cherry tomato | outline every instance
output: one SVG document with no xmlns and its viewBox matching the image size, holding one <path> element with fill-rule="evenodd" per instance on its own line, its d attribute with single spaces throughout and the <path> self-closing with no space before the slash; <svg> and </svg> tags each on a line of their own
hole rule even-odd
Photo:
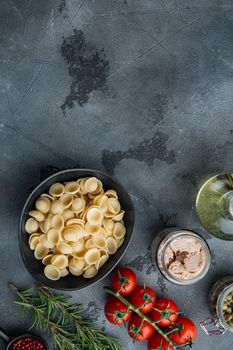
<svg viewBox="0 0 233 350">
<path fill-rule="evenodd" d="M 121 267 L 116 270 L 115 271 L 112 276 L 112 283 L 111 285 L 113 289 L 119 292 L 122 296 L 126 296 L 131 294 L 135 289 L 137 284 L 137 277 L 133 270 L 130 269 L 125 267 Z"/>
<path fill-rule="evenodd" d="M 159 326 L 163 327 L 167 327 L 177 321 L 178 317 L 178 307 L 174 301 L 169 299 L 163 298 L 159 298 L 161 299 L 158 299 L 154 306 L 154 308 L 152 312 L 152 320 L 156 322 Z M 158 309 L 162 311 L 158 311 L 156 309 Z"/>
<path fill-rule="evenodd" d="M 131 317 L 132 313 L 132 311 L 127 309 L 129 308 L 119 300 L 113 296 L 111 296 L 107 301 L 107 302 L 104 309 L 105 315 L 108 321 L 113 324 L 117 325 L 121 325 L 126 322 L 128 322 Z"/>
<path fill-rule="evenodd" d="M 196 339 L 197 335 L 197 331 L 196 327 L 192 321 L 187 318 L 179 318 L 177 322 L 178 325 L 182 326 L 182 330 L 172 335 L 171 335 L 170 339 L 175 343 L 178 345 L 182 345 L 190 341 L 194 341 Z"/>
<path fill-rule="evenodd" d="M 171 345 L 168 346 L 168 342 L 163 337 L 163 336 L 157 333 L 156 333 L 149 339 L 148 344 L 148 350 L 174 350 L 174 347 Z"/>
<path fill-rule="evenodd" d="M 134 292 L 129 298 L 130 303 L 136 307 L 140 309 L 138 310 L 144 314 L 148 313 L 152 310 L 154 305 L 156 301 L 156 295 L 154 291 L 151 288 L 143 286 L 137 286 Z"/>
<path fill-rule="evenodd" d="M 128 333 L 130 337 L 139 342 L 141 342 L 149 339 L 153 334 L 155 330 L 153 326 L 148 322 L 147 321 L 143 321 L 141 317 L 137 315 L 134 315 L 131 319 L 128 324 Z"/>
</svg>

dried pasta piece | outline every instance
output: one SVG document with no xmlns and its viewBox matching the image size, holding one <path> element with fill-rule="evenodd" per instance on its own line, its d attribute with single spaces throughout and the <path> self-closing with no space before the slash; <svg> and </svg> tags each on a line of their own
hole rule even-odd
<svg viewBox="0 0 233 350">
<path fill-rule="evenodd" d="M 85 249 L 79 252 L 73 252 L 72 255 L 74 258 L 79 259 L 84 259 L 84 257 L 87 251 L 86 248 Z"/>
<path fill-rule="evenodd" d="M 101 225 L 103 218 L 103 212 L 97 207 L 90 207 L 87 212 L 86 217 L 88 222 L 92 225 L 96 226 Z"/>
<path fill-rule="evenodd" d="M 84 229 L 81 225 L 76 224 L 74 225 L 66 226 L 63 232 L 63 238 L 69 241 L 78 241 L 78 240 L 83 238 L 88 235 L 87 234 Z M 74 238 L 74 234 L 72 239 L 69 239 L 69 235 L 70 234 L 66 235 L 66 232 L 71 233 L 71 232 L 75 233 L 75 237 Z"/>
<path fill-rule="evenodd" d="M 63 254 L 71 254 L 72 252 L 72 247 L 68 244 L 64 242 L 59 243 L 57 246 L 56 245 L 58 252 L 59 252 Z"/>
<path fill-rule="evenodd" d="M 64 269 L 60 269 L 61 275 L 61 277 L 64 277 L 68 275 L 69 274 L 69 270 L 66 268 L 62 268 Z"/>
<path fill-rule="evenodd" d="M 44 233 L 46 233 L 45 229 L 44 228 L 44 223 L 45 221 L 41 222 L 39 224 L 39 230 Z"/>
<path fill-rule="evenodd" d="M 91 266 L 92 266 L 92 265 L 85 263 L 85 265 L 83 269 L 83 273 L 84 272 Z"/>
<path fill-rule="evenodd" d="M 91 225 L 91 224 L 87 222 L 85 225 L 85 231 L 89 234 L 93 235 L 96 234 L 100 232 L 101 226 L 99 225 Z"/>
<path fill-rule="evenodd" d="M 30 244 L 33 238 L 34 237 L 38 237 L 39 238 L 41 234 L 42 233 L 35 232 L 37 233 L 30 234 L 28 241 L 29 243 Z"/>
<path fill-rule="evenodd" d="M 46 193 L 42 193 L 41 196 L 42 197 L 46 198 L 52 201 L 54 200 L 54 197 Z"/>
<path fill-rule="evenodd" d="M 103 226 L 106 231 L 106 232 L 111 233 L 113 232 L 114 226 L 114 221 L 110 219 L 104 218 L 103 221 Z"/>
<path fill-rule="evenodd" d="M 67 222 L 69 220 L 74 218 L 75 216 L 75 215 L 72 210 L 67 210 L 69 209 L 65 210 L 64 210 L 62 214 L 64 221 Z"/>
<path fill-rule="evenodd" d="M 69 194 L 64 194 L 59 198 L 59 202 L 60 200 L 63 204 L 64 209 L 68 209 L 71 205 L 73 201 L 73 195 Z"/>
<path fill-rule="evenodd" d="M 54 255 L 50 253 L 49 254 L 45 256 L 42 260 L 42 262 L 44 265 L 48 265 L 51 264 L 51 259 Z"/>
<path fill-rule="evenodd" d="M 73 259 L 70 259 L 69 263 L 69 267 L 73 267 L 81 270 L 84 268 L 85 264 L 85 260 L 83 259 L 71 258 Z"/>
<path fill-rule="evenodd" d="M 122 223 L 118 222 L 116 222 L 113 230 L 113 235 L 116 239 L 120 239 L 124 237 L 126 233 L 126 229 L 124 225 Z"/>
<path fill-rule="evenodd" d="M 38 222 L 33 218 L 29 218 L 26 222 L 25 227 L 25 231 L 26 229 L 27 233 L 31 234 L 36 232 L 38 230 L 39 226 Z"/>
<path fill-rule="evenodd" d="M 106 231 L 102 226 L 99 232 L 101 234 L 106 237 L 107 236 L 107 232 Z"/>
<path fill-rule="evenodd" d="M 112 220 L 117 221 L 121 221 L 123 219 L 125 212 L 124 210 L 121 210 L 118 214 L 112 217 Z"/>
<path fill-rule="evenodd" d="M 102 182 L 98 179 L 97 180 L 97 186 L 96 190 L 88 194 L 90 198 L 95 198 L 95 196 L 99 194 L 103 194 L 104 193 L 103 186 Z"/>
<path fill-rule="evenodd" d="M 42 243 L 38 243 L 35 248 L 34 255 L 37 260 L 41 260 L 42 259 L 48 254 L 49 250 L 48 248 L 44 247 Z"/>
<path fill-rule="evenodd" d="M 106 255 L 109 256 L 109 254 L 107 250 L 107 247 L 104 248 L 100 249 L 99 248 L 100 254 L 100 256 Z"/>
<path fill-rule="evenodd" d="M 83 251 L 85 248 L 85 243 L 84 239 L 81 239 L 75 242 L 69 242 L 69 244 L 72 248 L 73 250 L 72 254 L 74 253 L 78 253 Z"/>
<path fill-rule="evenodd" d="M 112 237 L 108 237 L 107 240 L 107 250 L 110 255 L 112 255 L 116 253 L 117 249 L 117 245 L 116 240 Z"/>
<path fill-rule="evenodd" d="M 86 206 L 84 210 L 80 213 L 78 214 L 80 219 L 84 220 L 85 222 L 86 220 L 86 216 L 88 211 L 91 206 L 89 205 L 87 206 Z"/>
<path fill-rule="evenodd" d="M 85 195 L 87 193 L 85 187 L 85 183 L 88 178 L 86 176 L 85 178 L 81 178 L 79 183 L 80 185 L 79 191 L 80 193 Z"/>
<path fill-rule="evenodd" d="M 60 231 L 59 231 L 56 229 L 50 229 L 47 233 L 47 240 L 52 243 L 54 244 L 52 245 L 57 245 L 61 240 L 61 235 Z"/>
<path fill-rule="evenodd" d="M 108 261 L 109 257 L 108 255 L 102 255 L 99 260 L 96 264 L 96 267 L 98 271 L 107 261 Z"/>
<path fill-rule="evenodd" d="M 63 195 L 64 191 L 64 185 L 63 185 L 60 183 L 54 183 L 49 189 L 50 196 L 51 195 L 55 197 L 59 197 Z"/>
<path fill-rule="evenodd" d="M 100 234 L 97 234 L 92 237 L 92 241 L 95 247 L 102 249 L 106 247 L 107 243 L 107 241 L 105 237 L 104 235 L 103 237 L 103 235 L 99 233 Z"/>
<path fill-rule="evenodd" d="M 108 209 L 111 213 L 115 214 L 115 215 L 119 213 L 121 208 L 119 201 L 115 198 L 109 198 L 107 202 L 108 204 Z"/>
<path fill-rule="evenodd" d="M 95 177 L 91 177 L 89 178 L 84 182 L 84 186 L 85 192 L 90 193 L 92 193 L 97 190 L 98 184 L 97 180 L 99 180 Z"/>
<path fill-rule="evenodd" d="M 29 215 L 35 219 L 36 221 L 41 222 L 45 219 L 45 215 L 41 212 L 37 210 L 31 210 L 30 212 L 29 210 Z"/>
<path fill-rule="evenodd" d="M 76 214 L 80 213 L 84 210 L 86 203 L 84 199 L 80 197 L 81 198 L 75 198 L 72 203 L 72 209 Z"/>
<path fill-rule="evenodd" d="M 75 181 L 70 181 L 72 182 L 67 182 L 65 185 L 65 193 L 70 194 L 74 194 L 78 192 L 80 187 L 79 183 Z"/>
<path fill-rule="evenodd" d="M 51 204 L 51 208 L 50 209 L 52 214 L 56 215 L 57 214 L 62 214 L 62 213 L 64 209 L 63 203 L 62 202 L 58 200 L 54 200 Z"/>
<path fill-rule="evenodd" d="M 66 226 L 72 225 L 75 224 L 82 225 L 80 226 L 84 227 L 85 221 L 81 219 L 77 218 L 72 218 L 74 219 L 71 219 L 66 222 Z"/>
<path fill-rule="evenodd" d="M 108 210 L 104 212 L 105 219 L 106 218 L 111 218 L 112 219 L 114 215 L 114 213 L 113 213 Z"/>
<path fill-rule="evenodd" d="M 109 198 L 114 198 L 118 199 L 118 196 L 116 191 L 112 189 L 107 190 L 104 194 Z"/>
<path fill-rule="evenodd" d="M 51 228 L 56 229 L 60 231 L 64 228 L 64 219 L 62 215 L 57 214 L 53 216 L 52 216 L 50 224 Z"/>
<path fill-rule="evenodd" d="M 83 275 L 84 278 L 93 278 L 98 272 L 98 271 L 94 265 L 93 265 L 89 267 L 88 267 L 85 271 Z"/>
<path fill-rule="evenodd" d="M 33 238 L 32 236 L 31 242 L 30 240 L 29 245 L 31 250 L 35 250 L 35 249 L 37 245 L 38 243 L 39 245 L 40 237 L 38 236 L 34 236 Z"/>
<path fill-rule="evenodd" d="M 124 241 L 124 237 L 120 239 L 116 239 L 117 247 L 118 248 L 120 248 Z"/>
<path fill-rule="evenodd" d="M 88 197 L 91 202 L 92 200 L 92 202 L 96 207 L 97 205 L 98 200 L 104 195 L 99 194 L 97 195 L 93 195 L 92 197 L 94 198 L 90 198 L 88 194 Z"/>
<path fill-rule="evenodd" d="M 100 258 L 100 253 L 98 249 L 96 248 L 91 248 L 91 249 L 87 251 L 84 257 L 86 263 L 90 265 L 97 263 L 97 262 Z"/>
<path fill-rule="evenodd" d="M 55 244 L 49 241 L 46 234 L 43 234 L 40 238 L 40 242 L 44 247 L 49 249 L 53 248 Z"/>
<path fill-rule="evenodd" d="M 49 214 L 45 220 L 42 224 L 40 228 L 42 229 L 40 230 L 44 233 L 47 233 L 51 227 L 51 220 L 53 216 L 52 214 Z"/>
<path fill-rule="evenodd" d="M 64 240 L 74 242 L 78 240 L 78 237 L 76 231 L 71 227 L 66 227 L 63 232 L 62 235 L 62 236 Z"/>
<path fill-rule="evenodd" d="M 44 271 L 45 276 L 49 279 L 52 280 L 56 281 L 57 279 L 58 281 L 61 276 L 61 271 L 55 266 L 51 264 L 47 265 L 46 264 Z"/>
<path fill-rule="evenodd" d="M 93 201 L 95 205 L 96 205 L 104 212 L 108 210 L 108 197 L 104 195 L 99 195 L 97 199 L 98 200 L 95 200 Z"/>
<path fill-rule="evenodd" d="M 79 268 L 75 268 L 71 266 L 69 268 L 70 273 L 74 275 L 75 276 L 81 276 L 83 274 L 83 270 L 77 269 Z"/>
<path fill-rule="evenodd" d="M 48 198 L 44 197 L 40 197 L 40 198 L 36 200 L 35 205 L 35 207 L 36 209 L 44 214 L 47 214 L 49 212 L 50 208 L 50 200 Z"/>
<path fill-rule="evenodd" d="M 68 265 L 68 259 L 66 255 L 60 254 L 56 254 L 58 255 L 54 255 L 51 259 L 51 261 L 52 265 L 53 265 L 59 268 L 60 269 L 66 268 Z"/>
<path fill-rule="evenodd" d="M 85 243 L 85 247 L 87 251 L 88 250 L 95 247 L 93 243 L 92 238 L 88 239 Z"/>
</svg>

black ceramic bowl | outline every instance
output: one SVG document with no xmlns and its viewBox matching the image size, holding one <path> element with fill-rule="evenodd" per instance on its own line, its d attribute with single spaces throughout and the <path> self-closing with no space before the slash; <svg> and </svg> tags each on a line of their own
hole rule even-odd
<svg viewBox="0 0 233 350">
<path fill-rule="evenodd" d="M 85 169 L 71 169 L 58 172 L 45 180 L 38 186 L 34 190 L 28 198 L 25 204 L 20 218 L 19 235 L 19 241 L 22 258 L 28 270 L 34 278 L 36 280 L 48 287 L 63 290 L 72 290 L 81 289 L 92 285 L 103 278 L 112 270 L 122 257 L 130 242 L 134 223 L 134 210 L 132 202 L 127 192 L 120 183 L 108 175 L 97 170 Z M 37 198 L 43 193 L 48 193 L 49 187 L 56 182 L 63 182 L 75 180 L 84 177 L 90 177 L 95 176 L 103 182 L 104 189 L 113 189 L 117 191 L 121 207 L 125 210 L 124 221 L 127 231 L 124 242 L 114 255 L 110 256 L 109 260 L 101 268 L 96 276 L 90 279 L 86 279 L 81 276 L 75 276 L 71 274 L 56 281 L 53 281 L 46 278 L 43 272 L 44 266 L 41 261 L 36 260 L 33 253 L 28 244 L 28 234 L 25 229 L 25 225 L 26 221 L 29 217 L 28 212 L 34 208 L 34 204 Z"/>
</svg>

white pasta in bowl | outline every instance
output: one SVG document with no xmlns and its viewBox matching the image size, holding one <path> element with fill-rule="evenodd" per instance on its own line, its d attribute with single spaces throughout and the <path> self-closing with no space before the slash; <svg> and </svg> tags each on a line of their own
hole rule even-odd
<svg viewBox="0 0 233 350">
<path fill-rule="evenodd" d="M 21 217 L 20 228 L 20 246 L 24 262 L 33 276 L 41 282 L 50 287 L 61 289 L 77 289 L 85 287 L 102 278 L 114 268 L 128 246 L 132 232 L 134 217 L 133 205 L 127 193 L 120 184 L 107 175 L 97 171 L 78 169 L 59 172 L 46 180 L 33 192 L 26 203 Z"/>
</svg>

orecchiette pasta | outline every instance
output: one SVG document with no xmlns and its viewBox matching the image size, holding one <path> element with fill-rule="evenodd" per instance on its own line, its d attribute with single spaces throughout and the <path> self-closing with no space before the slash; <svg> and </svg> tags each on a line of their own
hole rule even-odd
<svg viewBox="0 0 233 350">
<path fill-rule="evenodd" d="M 83 275 L 84 278 L 93 278 L 98 272 L 97 268 L 93 265 L 89 267 L 85 270 L 85 271 Z"/>
<path fill-rule="evenodd" d="M 51 213 L 55 215 L 56 214 L 62 214 L 62 213 L 64 209 L 63 203 L 62 202 L 58 200 L 54 200 L 53 202 L 52 200 L 50 211 L 51 209 Z"/>
<path fill-rule="evenodd" d="M 42 262 L 44 265 L 48 265 L 51 264 L 51 259 L 54 255 L 50 253 L 51 254 L 46 255 L 42 260 Z"/>
<path fill-rule="evenodd" d="M 51 261 L 52 265 L 53 265 L 59 268 L 60 269 L 66 268 L 68 265 L 68 259 L 66 255 L 60 254 L 56 254 L 58 255 L 54 255 L 51 259 Z"/>
<path fill-rule="evenodd" d="M 36 221 L 40 222 L 44 221 L 44 219 L 45 217 L 43 213 L 37 210 L 31 210 L 30 212 L 29 210 L 29 215 L 34 218 L 35 218 Z"/>
<path fill-rule="evenodd" d="M 29 217 L 25 224 L 25 230 L 29 234 L 28 241 L 30 249 L 34 251 L 34 255 L 37 260 L 41 260 L 44 267 L 44 273 L 47 278 L 55 281 L 70 274 L 87 278 L 95 277 L 99 270 L 107 261 L 110 255 L 115 254 L 118 248 L 123 244 L 126 231 L 123 220 L 125 212 L 121 207 L 116 190 L 110 189 L 104 191 L 102 182 L 96 177 L 88 177 L 64 183 L 55 183 L 50 186 L 48 193 L 44 193 L 35 201 L 35 208 L 29 211 Z"/>
<path fill-rule="evenodd" d="M 64 269 L 60 269 L 61 275 L 61 277 L 64 277 L 68 275 L 69 274 L 69 270 L 66 268 L 62 268 Z"/>
<path fill-rule="evenodd" d="M 80 187 L 77 181 L 72 181 L 74 182 L 67 182 L 65 185 L 65 193 L 70 194 L 75 194 L 79 191 L 79 187 Z"/>
<path fill-rule="evenodd" d="M 101 209 L 97 207 L 90 207 L 87 212 L 86 216 L 87 220 L 88 221 L 90 225 L 95 225 L 97 226 L 102 224 L 103 218 L 103 213 Z"/>
<path fill-rule="evenodd" d="M 73 196 L 70 194 L 64 194 L 59 198 L 59 202 L 60 200 L 63 204 L 64 209 L 66 209 L 70 207 L 73 201 Z"/>
<path fill-rule="evenodd" d="M 58 197 L 62 196 L 65 190 L 64 187 L 65 186 L 60 183 L 56 183 L 52 185 L 49 190 L 49 194 L 54 197 Z"/>
<path fill-rule="evenodd" d="M 26 223 L 25 227 L 26 231 L 30 234 L 36 232 L 38 230 L 39 226 L 38 222 L 33 218 L 29 218 Z"/>
<path fill-rule="evenodd" d="M 61 277 L 61 273 L 60 269 L 55 266 L 51 264 L 45 266 L 44 273 L 47 278 L 51 280 L 57 280 Z"/>
<path fill-rule="evenodd" d="M 60 243 L 56 246 L 58 251 L 59 252 L 63 254 L 67 254 L 67 255 L 72 253 L 72 251 L 73 251 L 71 246 L 68 244 L 64 242 Z"/>
<path fill-rule="evenodd" d="M 50 208 L 50 201 L 49 199 L 45 197 L 42 197 L 38 199 L 35 203 L 35 208 L 40 212 L 44 214 L 47 214 L 49 212 Z"/>
</svg>

